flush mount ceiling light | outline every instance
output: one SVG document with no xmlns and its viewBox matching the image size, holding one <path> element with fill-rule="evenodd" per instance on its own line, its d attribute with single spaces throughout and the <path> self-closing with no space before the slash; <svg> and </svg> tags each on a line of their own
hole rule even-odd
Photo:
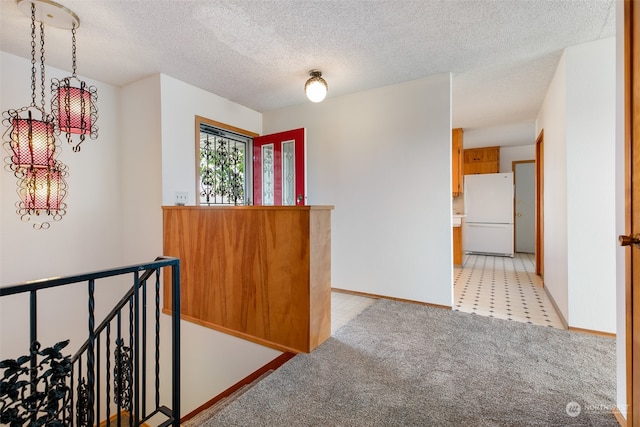
<svg viewBox="0 0 640 427">
<path fill-rule="evenodd" d="M 326 96 L 328 88 L 327 82 L 323 79 L 321 71 L 317 70 L 311 70 L 308 74 L 312 77 L 306 81 L 305 87 L 305 91 L 306 95 L 310 101 L 317 103 L 322 101 Z"/>
</svg>

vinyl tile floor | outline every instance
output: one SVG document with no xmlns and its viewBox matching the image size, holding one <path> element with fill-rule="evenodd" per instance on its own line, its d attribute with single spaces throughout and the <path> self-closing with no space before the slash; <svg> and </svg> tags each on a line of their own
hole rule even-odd
<svg viewBox="0 0 640 427">
<path fill-rule="evenodd" d="M 454 266 L 454 310 L 480 315 L 563 329 L 565 328 L 553 305 L 543 288 L 541 279 L 535 273 L 534 254 L 516 253 L 515 258 L 477 255 L 466 255 L 464 266 Z M 332 291 L 331 322 L 331 330 L 332 334 L 359 314 L 377 299 L 373 298 L 336 291 Z"/>
<path fill-rule="evenodd" d="M 464 312 L 562 329 L 566 329 L 542 286 L 542 281 L 535 273 L 535 254 L 517 253 L 513 258 L 507 257 L 476 255 L 466 255 L 464 266 L 454 268 L 454 310 Z"/>
<path fill-rule="evenodd" d="M 354 318 L 375 301 L 377 299 L 356 295 L 336 291 L 332 291 L 331 296 L 331 334 Z"/>
</svg>

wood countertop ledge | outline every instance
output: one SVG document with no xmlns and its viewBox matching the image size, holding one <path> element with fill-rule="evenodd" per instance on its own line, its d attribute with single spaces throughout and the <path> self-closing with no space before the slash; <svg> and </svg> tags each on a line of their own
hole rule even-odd
<svg viewBox="0 0 640 427">
<path fill-rule="evenodd" d="M 162 206 L 162 210 L 185 209 L 189 210 L 193 209 L 232 210 L 303 210 L 333 210 L 335 206 L 329 205 L 316 205 L 294 206 L 267 206 L 245 205 L 240 205 L 236 206 L 232 205 L 203 206 L 189 205 L 180 206 L 166 205 L 168 206 Z"/>
</svg>

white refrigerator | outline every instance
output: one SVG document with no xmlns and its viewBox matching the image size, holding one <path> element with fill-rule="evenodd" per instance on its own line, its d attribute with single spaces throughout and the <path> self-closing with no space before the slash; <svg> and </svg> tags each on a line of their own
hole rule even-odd
<svg viewBox="0 0 640 427">
<path fill-rule="evenodd" d="M 484 254 L 514 257 L 514 220 L 513 216 L 514 190 L 513 173 L 498 173 L 490 174 L 464 175 L 464 203 L 466 215 L 463 225 L 463 243 L 465 252 L 469 254 Z"/>
</svg>

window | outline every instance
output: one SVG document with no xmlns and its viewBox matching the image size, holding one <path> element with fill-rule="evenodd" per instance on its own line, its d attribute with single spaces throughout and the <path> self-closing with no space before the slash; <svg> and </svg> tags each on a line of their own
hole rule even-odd
<svg viewBox="0 0 640 427">
<path fill-rule="evenodd" d="M 199 205 L 239 205 L 250 204 L 252 195 L 251 162 L 252 139 L 256 134 L 196 116 L 197 143 L 196 150 L 198 154 L 197 174 Z"/>
</svg>

